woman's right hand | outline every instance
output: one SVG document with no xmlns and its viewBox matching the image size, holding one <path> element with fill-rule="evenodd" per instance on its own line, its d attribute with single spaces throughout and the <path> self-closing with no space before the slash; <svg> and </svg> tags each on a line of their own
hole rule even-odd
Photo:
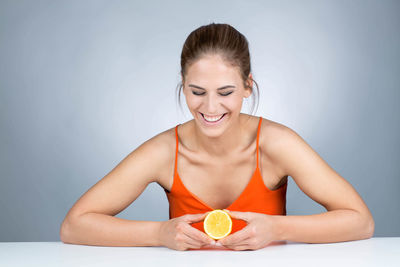
<svg viewBox="0 0 400 267">
<path fill-rule="evenodd" d="M 204 246 L 215 246 L 215 240 L 210 237 L 203 232 L 197 229 L 190 225 L 192 223 L 199 222 L 205 219 L 206 216 L 209 212 L 202 214 L 188 214 L 162 222 L 160 228 L 159 237 L 161 245 L 172 249 L 179 250 L 198 249 Z"/>
</svg>

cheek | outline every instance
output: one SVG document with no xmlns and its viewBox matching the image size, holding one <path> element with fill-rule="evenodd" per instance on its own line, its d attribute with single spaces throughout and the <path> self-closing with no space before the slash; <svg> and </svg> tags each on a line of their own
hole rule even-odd
<svg viewBox="0 0 400 267">
<path fill-rule="evenodd" d="M 197 97 L 187 97 L 186 100 L 187 104 L 189 108 L 189 109 L 193 109 L 196 108 L 201 105 L 202 101 L 201 98 Z"/>
<path fill-rule="evenodd" d="M 240 109 L 242 105 L 242 98 L 238 97 L 232 97 L 225 102 L 227 107 L 229 107 L 231 109 Z"/>
</svg>

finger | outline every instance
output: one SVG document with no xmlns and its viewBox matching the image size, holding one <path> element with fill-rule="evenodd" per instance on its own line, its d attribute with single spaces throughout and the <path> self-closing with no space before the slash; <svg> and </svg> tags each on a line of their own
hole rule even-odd
<svg viewBox="0 0 400 267">
<path fill-rule="evenodd" d="M 184 232 L 184 237 L 185 235 L 183 242 L 187 244 L 189 247 L 194 248 L 199 248 L 203 246 L 203 243 L 200 241 L 196 240 L 192 238 L 186 234 Z"/>
<path fill-rule="evenodd" d="M 242 240 L 241 240 L 238 242 L 231 243 L 225 244 L 222 245 L 225 246 L 229 246 L 233 247 L 237 246 L 250 245 L 251 243 L 252 238 L 251 240 L 251 238 L 247 238 Z"/>
<path fill-rule="evenodd" d="M 199 214 L 187 214 L 183 216 L 184 221 L 190 223 L 198 222 L 203 220 L 207 215 L 209 212 L 205 213 Z"/>
<path fill-rule="evenodd" d="M 225 244 L 225 243 L 221 246 L 225 247 L 229 249 L 238 250 L 242 250 L 251 249 L 251 238 L 248 238 L 244 239 L 239 242 Z"/>
<path fill-rule="evenodd" d="M 203 244 L 213 244 L 215 243 L 214 239 L 213 239 L 201 231 L 194 227 L 188 224 L 183 227 L 183 233 L 190 237 L 191 238 L 196 240 L 202 243 Z"/>
<path fill-rule="evenodd" d="M 233 245 L 239 244 L 246 241 L 246 240 L 250 238 L 250 235 L 247 227 L 244 228 L 226 237 L 219 240 L 217 242 L 225 246 L 226 245 Z"/>
<path fill-rule="evenodd" d="M 248 222 L 250 221 L 250 216 L 251 216 L 250 212 L 244 212 L 234 211 L 224 210 L 227 211 L 230 216 L 235 219 L 240 219 L 245 221 Z"/>
</svg>

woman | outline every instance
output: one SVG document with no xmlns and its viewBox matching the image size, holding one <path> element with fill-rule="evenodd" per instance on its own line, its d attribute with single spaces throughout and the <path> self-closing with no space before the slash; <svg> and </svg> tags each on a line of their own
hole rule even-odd
<svg viewBox="0 0 400 267">
<path fill-rule="evenodd" d="M 213 23 L 194 30 L 186 39 L 181 56 L 181 86 L 189 109 L 194 119 L 163 132 L 148 140 L 132 152 L 108 174 L 85 193 L 73 206 L 62 223 L 60 234 L 61 240 L 66 243 L 108 246 L 163 246 L 178 250 L 213 248 L 240 250 L 263 248 L 274 241 L 287 240 L 298 242 L 321 243 L 346 241 L 370 238 L 374 231 L 374 220 L 368 208 L 354 188 L 328 165 L 296 132 L 283 125 L 264 118 L 240 113 L 243 99 L 252 96 L 254 81 L 250 69 L 250 58 L 247 39 L 230 25 Z M 151 182 L 156 182 L 165 189 L 170 205 L 170 220 L 161 222 L 145 221 L 134 221 L 113 217 L 132 203 Z M 325 213 L 303 216 L 286 216 L 286 193 L 288 176 L 292 177 L 303 192 L 327 209 Z M 231 234 L 216 242 L 205 234 L 202 223 L 206 215 L 213 209 L 227 209 L 233 219 L 233 229 Z"/>
</svg>

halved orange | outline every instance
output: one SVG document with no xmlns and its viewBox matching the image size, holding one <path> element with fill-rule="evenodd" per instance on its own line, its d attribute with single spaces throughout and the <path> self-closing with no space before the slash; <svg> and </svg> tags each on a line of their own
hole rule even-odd
<svg viewBox="0 0 400 267">
<path fill-rule="evenodd" d="M 231 218 L 227 212 L 223 210 L 217 209 L 212 211 L 208 214 L 204 220 L 204 227 L 205 233 L 209 236 L 214 239 L 220 239 L 230 234 L 232 229 L 232 222 Z"/>
</svg>

